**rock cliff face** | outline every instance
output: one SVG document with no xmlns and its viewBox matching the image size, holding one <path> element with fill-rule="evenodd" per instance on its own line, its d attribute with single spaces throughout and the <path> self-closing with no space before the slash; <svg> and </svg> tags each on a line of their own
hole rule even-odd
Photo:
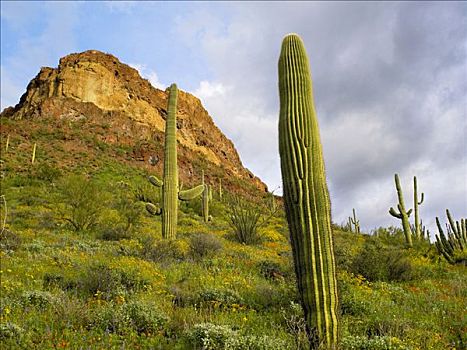
<svg viewBox="0 0 467 350">
<path fill-rule="evenodd" d="M 122 63 L 114 56 L 93 50 L 81 53 L 71 54 L 61 59 L 57 68 L 43 67 L 38 74 L 29 84 L 25 92 L 16 106 L 6 108 L 0 116 L 18 120 L 35 120 L 52 117 L 61 120 L 74 120 L 83 119 L 90 122 L 97 122 L 109 124 L 112 131 L 102 140 L 110 145 L 120 143 L 132 144 L 138 141 L 141 145 L 138 160 L 148 161 L 151 156 L 150 147 L 145 149 L 144 145 L 155 141 L 157 148 L 163 147 L 163 138 L 167 101 L 167 93 L 153 87 L 147 80 L 142 78 L 136 69 Z M 188 93 L 180 91 L 177 116 L 178 140 L 181 150 L 179 157 L 181 176 L 193 176 L 193 169 L 189 157 L 196 157 L 216 168 L 221 168 L 224 173 L 246 181 L 263 192 L 267 190 L 266 185 L 243 166 L 232 142 L 218 129 L 198 98 Z"/>
</svg>

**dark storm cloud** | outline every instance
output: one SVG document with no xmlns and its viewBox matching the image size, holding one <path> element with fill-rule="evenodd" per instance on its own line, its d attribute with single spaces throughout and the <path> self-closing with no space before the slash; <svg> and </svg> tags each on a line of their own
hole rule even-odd
<svg viewBox="0 0 467 350">
<path fill-rule="evenodd" d="M 277 155 L 271 151 L 277 148 L 277 116 L 278 106 L 276 65 L 282 37 L 289 32 L 298 32 L 302 37 L 309 52 L 316 105 L 318 111 L 336 222 L 345 219 L 352 207 L 357 207 L 366 228 L 397 222 L 386 213 L 396 199 L 393 178 L 395 172 L 402 174 L 407 202 L 411 202 L 412 176 L 417 175 L 427 197 L 424 216 L 442 215 L 445 206 L 455 208 L 459 215 L 467 215 L 466 152 L 465 144 L 467 80 L 466 76 L 467 22 L 467 5 L 463 3 L 430 2 L 384 3 L 286 3 L 227 5 L 232 12 L 231 22 L 220 29 L 202 25 L 202 44 L 217 81 L 230 88 L 223 98 L 205 99 L 208 109 L 222 128 L 232 135 L 246 164 L 272 185 L 281 184 Z M 246 122 L 241 130 L 233 120 Z M 447 189 L 448 184 L 456 184 L 457 190 Z"/>
</svg>

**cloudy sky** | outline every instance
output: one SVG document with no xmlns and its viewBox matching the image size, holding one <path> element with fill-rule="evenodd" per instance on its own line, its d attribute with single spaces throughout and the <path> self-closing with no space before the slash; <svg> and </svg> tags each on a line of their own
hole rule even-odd
<svg viewBox="0 0 467 350">
<path fill-rule="evenodd" d="M 156 87 L 163 88 L 173 82 L 199 97 L 221 130 L 234 141 L 244 164 L 267 183 L 271 190 L 281 185 L 277 139 L 278 109 L 277 64 L 282 38 L 286 33 L 300 33 L 308 50 L 332 202 L 334 222 L 343 222 L 355 207 L 364 229 L 369 230 L 377 226 L 400 225 L 399 221 L 387 214 L 389 207 L 397 205 L 393 174 L 400 173 L 407 206 L 412 207 L 412 176 L 417 175 L 420 190 L 425 192 L 425 202 L 420 208 L 422 218 L 434 233 L 434 216 L 444 217 L 444 209 L 449 207 L 456 218 L 467 214 L 467 2 L 389 2 L 385 3 L 353 2 L 249 2 L 189 3 L 77 2 L 7 2 L 1 1 L 1 108 L 16 104 L 28 83 L 43 66 L 57 66 L 59 58 L 69 53 L 93 49 L 111 53 L 122 61 L 135 67 Z"/>
</svg>

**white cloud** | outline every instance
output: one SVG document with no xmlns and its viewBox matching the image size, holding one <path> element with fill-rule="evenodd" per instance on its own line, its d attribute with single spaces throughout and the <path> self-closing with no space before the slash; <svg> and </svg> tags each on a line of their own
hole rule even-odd
<svg viewBox="0 0 467 350">
<path fill-rule="evenodd" d="M 204 101 L 208 99 L 217 97 L 225 95 L 227 88 L 221 83 L 215 83 L 217 82 L 212 83 L 208 81 L 201 81 L 199 87 L 192 93 L 203 101 Z"/>
<path fill-rule="evenodd" d="M 147 67 L 146 65 L 137 63 L 129 63 L 128 65 L 134 68 L 139 72 L 141 76 L 149 81 L 153 87 L 158 88 L 156 89 L 164 90 L 167 86 L 161 82 L 160 81 L 158 76 L 156 72 L 153 70 Z"/>
</svg>

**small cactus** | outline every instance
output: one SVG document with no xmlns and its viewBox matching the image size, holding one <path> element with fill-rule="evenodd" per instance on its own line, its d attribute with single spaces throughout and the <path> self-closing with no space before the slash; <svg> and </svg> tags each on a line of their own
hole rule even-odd
<svg viewBox="0 0 467 350">
<path fill-rule="evenodd" d="M 397 213 L 393 207 L 390 208 L 389 213 L 393 216 L 401 220 L 405 237 L 406 238 L 406 242 L 409 247 L 413 247 L 412 240 L 412 232 L 409 221 L 409 217 L 412 211 L 412 209 L 407 210 L 406 212 L 403 195 L 399 179 L 398 174 L 395 174 L 395 181 L 399 204 L 397 205 L 398 211 Z"/>
<path fill-rule="evenodd" d="M 222 189 L 222 179 L 219 179 L 219 200 L 222 201 L 223 192 Z"/>
<path fill-rule="evenodd" d="M 36 155 L 36 149 L 37 145 L 35 142 L 34 144 L 32 153 L 31 164 L 34 164 Z"/>
<path fill-rule="evenodd" d="M 8 134 L 7 137 L 5 147 L 5 152 L 8 152 L 10 138 L 10 134 Z"/>
</svg>

